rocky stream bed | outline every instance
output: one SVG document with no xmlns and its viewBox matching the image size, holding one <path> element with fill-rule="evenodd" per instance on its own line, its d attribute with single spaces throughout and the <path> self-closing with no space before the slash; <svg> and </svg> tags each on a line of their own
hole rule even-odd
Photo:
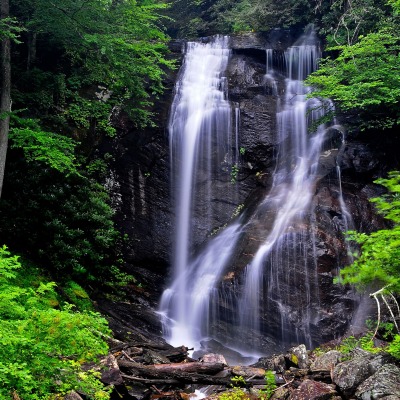
<svg viewBox="0 0 400 400">
<path fill-rule="evenodd" d="M 161 341 L 141 340 L 132 337 L 130 342 L 114 341 L 109 355 L 101 361 L 101 380 L 106 384 L 114 386 L 112 399 L 136 399 L 140 400 L 205 398 L 218 399 L 222 392 L 231 391 L 231 399 L 260 398 L 268 399 L 265 394 L 268 387 L 265 378 L 266 370 L 273 371 L 276 387 L 272 389 L 271 399 L 306 400 L 349 399 L 377 399 L 396 400 L 400 399 L 400 373 L 399 362 L 386 353 L 371 354 L 357 347 L 346 355 L 336 350 L 328 350 L 318 354 L 307 350 L 304 345 L 293 347 L 285 353 L 262 358 L 252 366 L 228 365 L 221 354 L 206 354 L 197 361 L 187 356 L 187 348 L 183 346 L 175 348 Z M 78 393 L 71 393 L 65 399 L 74 400 L 81 398 Z M 199 398 L 198 389 L 203 389 Z"/>
<path fill-rule="evenodd" d="M 200 357 L 188 357 L 189 350 L 185 345 L 174 347 L 165 342 L 160 333 L 160 327 L 156 313 L 146 304 L 147 300 L 142 296 L 138 296 L 130 302 L 119 302 L 104 300 L 98 300 L 97 304 L 102 313 L 107 316 L 115 337 L 110 340 L 110 353 L 94 367 L 101 373 L 101 379 L 105 384 L 113 387 L 111 399 L 150 400 L 184 400 L 205 398 L 216 400 L 225 392 L 230 393 L 228 400 L 262 399 L 267 400 L 266 391 L 273 390 L 270 399 L 303 400 L 353 399 L 372 400 L 380 399 L 391 400 L 400 400 L 400 362 L 383 351 L 373 354 L 359 348 L 343 350 L 342 339 L 337 339 L 311 351 L 303 344 L 290 348 L 285 352 L 259 358 L 253 365 L 229 365 L 222 354 L 204 354 Z M 276 387 L 267 384 L 266 371 L 272 371 Z M 84 399 L 80 394 L 73 392 L 66 396 L 65 400 L 79 400 Z"/>
</svg>

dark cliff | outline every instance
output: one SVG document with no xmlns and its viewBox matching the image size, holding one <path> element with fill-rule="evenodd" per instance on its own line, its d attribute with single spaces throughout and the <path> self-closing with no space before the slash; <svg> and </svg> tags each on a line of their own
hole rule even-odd
<svg viewBox="0 0 400 400">
<path fill-rule="evenodd" d="M 368 199 L 381 194 L 381 189 L 372 181 L 399 166 L 395 149 L 399 142 L 398 136 L 385 137 L 374 134 L 361 133 L 343 136 L 343 129 L 334 127 L 327 134 L 320 160 L 318 176 L 313 195 L 313 211 L 308 218 L 306 245 L 302 252 L 315 260 L 316 269 L 311 272 L 312 297 L 305 306 L 300 299 L 304 290 L 302 277 L 304 270 L 297 264 L 302 261 L 289 253 L 285 255 L 288 269 L 280 273 L 281 290 L 287 300 L 284 312 L 274 301 L 261 311 L 261 328 L 263 337 L 257 339 L 258 344 L 265 352 L 272 352 L 279 343 L 277 338 L 283 335 L 289 343 L 308 339 L 313 345 L 326 341 L 345 333 L 361 300 L 349 288 L 332 284 L 339 268 L 349 262 L 346 245 L 343 234 L 347 227 L 340 202 L 340 192 L 353 221 L 354 229 L 369 232 L 383 226 L 383 221 L 374 211 Z M 265 77 L 266 48 L 273 49 L 276 68 L 280 66 L 283 50 L 295 41 L 287 31 L 274 31 L 267 34 L 249 34 L 231 39 L 232 54 L 227 72 L 229 87 L 228 95 L 233 107 L 240 111 L 239 128 L 242 153 L 237 178 L 237 191 L 234 198 L 225 198 L 232 185 L 230 173 L 214 184 L 214 192 L 221 195 L 214 198 L 211 207 L 215 210 L 211 228 L 202 226 L 201 217 L 195 216 L 195 253 L 208 241 L 212 232 L 229 224 L 237 209 L 241 209 L 248 223 L 221 287 L 226 296 L 236 297 L 243 290 L 241 272 L 253 258 L 259 244 L 257 238 L 264 237 L 270 228 L 269 215 L 260 213 L 258 206 L 270 189 L 278 141 L 276 134 L 276 114 L 278 101 L 284 90 L 283 75 L 274 89 Z M 138 131 L 128 119 L 120 115 L 118 121 L 119 135 L 104 146 L 103 151 L 113 154 L 113 161 L 108 184 L 112 191 L 118 227 L 127 237 L 125 251 L 131 272 L 141 277 L 152 300 L 149 304 L 154 306 L 161 291 L 168 281 L 174 230 L 174 217 L 170 197 L 170 166 L 167 131 L 169 106 L 171 102 L 176 74 L 170 74 L 166 82 L 167 91 L 157 104 L 156 128 Z M 229 342 L 238 334 L 244 338 L 252 333 L 238 332 L 235 326 L 235 304 L 220 303 L 218 307 L 222 316 L 219 324 L 214 327 L 214 334 L 222 341 Z M 308 333 L 306 333 L 304 307 L 310 310 L 306 321 Z M 176 57 L 180 58 L 179 45 L 174 47 Z M 337 165 L 341 172 L 341 187 L 339 182 Z M 282 326 L 282 312 L 286 322 Z M 253 345 L 254 337 L 247 344 Z M 265 265 L 266 276 L 269 266 Z"/>
</svg>

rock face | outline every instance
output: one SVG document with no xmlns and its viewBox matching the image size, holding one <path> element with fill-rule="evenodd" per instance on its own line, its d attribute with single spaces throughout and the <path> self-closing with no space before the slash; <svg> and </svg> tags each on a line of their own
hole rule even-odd
<svg viewBox="0 0 400 400">
<path fill-rule="evenodd" d="M 308 271 L 311 297 L 307 299 L 307 316 L 303 296 L 305 288 L 302 284 L 304 272 L 294 254 L 284 254 L 289 270 L 282 270 L 280 278 L 281 290 L 287 301 L 284 309 L 275 301 L 261 311 L 261 336 L 258 341 L 262 351 L 271 353 L 277 346 L 304 341 L 311 345 L 327 341 L 342 334 L 348 327 L 360 300 L 348 288 L 333 285 L 332 281 L 339 268 L 349 262 L 346 245 L 342 232 L 347 229 L 340 196 L 342 190 L 344 204 L 352 217 L 354 229 L 368 232 L 383 226 L 382 219 L 374 213 L 369 198 L 379 195 L 381 190 L 371 181 L 398 165 L 395 154 L 397 136 L 388 139 L 358 135 L 349 136 L 344 144 L 341 131 L 333 128 L 326 136 L 312 200 L 314 212 L 309 215 L 304 247 L 297 250 L 312 260 L 313 269 Z M 201 217 L 195 216 L 195 251 L 200 251 L 203 244 L 208 241 L 212 230 L 219 229 L 230 222 L 236 210 L 240 209 L 248 223 L 220 289 L 224 299 L 239 297 L 243 288 L 241 274 L 253 258 L 261 240 L 271 228 L 271 216 L 256 211 L 271 187 L 277 149 L 279 144 L 276 132 L 276 115 L 278 100 L 284 89 L 284 77 L 277 82 L 276 91 L 266 79 L 266 49 L 271 47 L 279 70 L 278 60 L 283 59 L 282 50 L 295 42 L 288 32 L 274 31 L 268 34 L 251 34 L 232 38 L 232 54 L 227 72 L 231 105 L 241 114 L 238 123 L 242 153 L 237 179 L 237 192 L 233 198 L 225 198 L 232 185 L 230 174 L 215 184 L 215 193 L 220 193 L 212 202 L 223 206 L 215 216 L 210 228 L 203 228 Z M 157 105 L 157 129 L 137 130 L 127 118 L 118 116 L 119 133 L 117 138 L 105 144 L 102 151 L 110 153 L 114 159 L 108 185 L 112 191 L 118 227 L 127 237 L 125 252 L 133 272 L 145 276 L 156 298 L 165 285 L 170 265 L 174 227 L 174 217 L 170 199 L 170 166 L 167 129 L 169 104 L 172 98 L 172 89 L 176 74 L 171 74 L 167 81 L 167 92 Z M 221 301 L 216 307 L 221 318 L 213 328 L 217 338 L 228 343 L 236 337 L 254 337 L 254 332 L 239 332 L 232 327 L 237 323 L 235 302 Z M 341 167 L 341 187 L 338 178 L 337 164 Z M 268 290 L 267 280 L 263 289 Z M 286 343 L 280 342 L 283 335 Z M 286 322 L 282 324 L 282 313 Z M 182 57 L 177 51 L 176 58 Z"/>
</svg>

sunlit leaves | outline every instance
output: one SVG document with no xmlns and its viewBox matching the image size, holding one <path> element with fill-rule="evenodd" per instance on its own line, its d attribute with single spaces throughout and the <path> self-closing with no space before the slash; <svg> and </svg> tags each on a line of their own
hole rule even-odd
<svg viewBox="0 0 400 400">
<path fill-rule="evenodd" d="M 21 265 L 17 257 L 11 255 L 4 246 L 0 251 L 0 398 L 11 398 L 13 391 L 25 400 L 32 400 L 50 398 L 51 394 L 64 393 L 72 389 L 78 389 L 93 399 L 105 399 L 109 396 L 100 383 L 90 371 L 84 372 L 81 367 L 84 362 L 96 360 L 99 356 L 107 353 L 107 346 L 103 338 L 110 333 L 105 320 L 95 313 L 89 312 L 73 312 L 71 306 L 67 305 L 58 309 L 51 307 L 49 300 L 57 296 L 54 290 L 54 283 L 37 282 L 38 277 L 33 274 L 29 279 L 29 269 L 19 273 Z"/>
<path fill-rule="evenodd" d="M 330 98 L 336 102 L 342 111 L 362 110 L 365 114 L 365 126 L 379 125 L 386 128 L 400 123 L 400 112 L 398 106 L 400 99 L 400 36 L 392 30 L 388 29 L 376 33 L 372 33 L 360 39 L 356 44 L 349 46 L 340 46 L 333 49 L 340 52 L 338 57 L 334 59 L 329 58 L 321 62 L 320 68 L 307 79 L 307 84 L 312 85 L 315 89 L 311 96 L 326 98 Z"/>
<path fill-rule="evenodd" d="M 360 254 L 356 259 L 353 264 L 344 268 L 341 272 L 343 282 L 353 284 L 360 289 L 365 289 L 368 287 L 387 287 L 392 292 L 400 293 L 400 182 L 400 173 L 396 171 L 390 173 L 388 179 L 380 179 L 375 182 L 386 187 L 389 190 L 387 194 L 372 200 L 380 213 L 393 223 L 392 229 L 383 229 L 369 234 L 353 232 L 349 232 L 349 240 L 353 240 L 359 244 L 361 249 Z"/>
<path fill-rule="evenodd" d="M 39 161 L 44 163 L 56 170 L 67 175 L 73 173 L 77 173 L 77 163 L 74 152 L 77 143 L 73 140 L 63 135 L 50 132 L 43 131 L 37 122 L 38 121 L 17 119 L 22 125 L 11 127 L 10 132 L 11 146 L 14 148 L 19 148 L 23 150 L 27 161 Z"/>
</svg>

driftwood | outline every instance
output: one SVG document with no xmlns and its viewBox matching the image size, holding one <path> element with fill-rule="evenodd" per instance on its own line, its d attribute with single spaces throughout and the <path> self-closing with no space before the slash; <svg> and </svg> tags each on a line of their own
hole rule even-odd
<svg viewBox="0 0 400 400">
<path fill-rule="evenodd" d="M 192 373 L 205 374 L 216 374 L 224 369 L 224 364 L 220 363 L 208 363 L 198 362 L 180 363 L 162 364 L 148 365 L 146 366 L 135 362 L 119 359 L 118 364 L 121 369 L 128 369 L 134 371 L 136 371 L 138 375 L 153 376 L 163 374 L 172 374 L 180 372 Z"/>
<path fill-rule="evenodd" d="M 218 377 L 212 376 L 224 369 L 224 364 L 220 363 L 206 363 L 200 362 L 178 363 L 149 365 L 147 366 L 127 360 L 119 359 L 118 362 L 120 369 L 125 371 L 122 378 L 144 384 L 147 386 L 164 384 L 165 385 L 197 384 L 214 385 L 230 385 L 230 377 Z"/>
<path fill-rule="evenodd" d="M 164 374 L 160 374 L 158 378 L 156 377 L 148 378 L 133 376 L 125 374 L 122 374 L 122 377 L 127 380 L 143 384 L 147 386 L 158 385 L 170 385 L 179 386 L 187 384 L 217 385 L 227 386 L 231 384 L 230 378 L 226 377 L 217 377 L 208 375 L 191 373 L 177 372 L 171 376 L 167 376 Z"/>
</svg>

